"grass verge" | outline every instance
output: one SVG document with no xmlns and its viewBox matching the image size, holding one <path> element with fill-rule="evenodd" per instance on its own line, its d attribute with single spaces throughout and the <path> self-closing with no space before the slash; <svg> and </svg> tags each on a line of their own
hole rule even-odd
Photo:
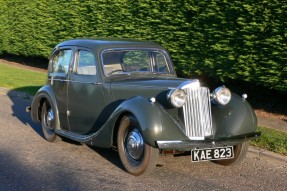
<svg viewBox="0 0 287 191">
<path fill-rule="evenodd" d="M 7 87 L 5 88 L 21 91 L 34 95 L 40 87 L 44 85 L 46 81 L 47 76 L 48 75 L 43 73 L 29 70 L 27 69 L 19 68 L 0 63 L 0 87 Z"/>
<path fill-rule="evenodd" d="M 256 140 L 252 140 L 249 144 L 258 147 L 274 152 L 287 156 L 287 132 L 282 131 L 274 129 L 263 127 L 258 127 L 258 130 L 262 132 L 262 134 L 260 138 Z"/>
<path fill-rule="evenodd" d="M 44 85 L 47 77 L 47 74 L 42 73 L 25 69 L 15 67 L 3 64 L 0 63 L 0 87 L 5 87 L 7 88 L 24 92 L 34 95 L 40 87 Z M 284 132 L 273 129 L 262 127 L 260 126 L 258 130 L 262 132 L 262 136 L 259 139 L 251 141 L 251 145 L 265 149 L 287 156 L 287 132 Z"/>
</svg>

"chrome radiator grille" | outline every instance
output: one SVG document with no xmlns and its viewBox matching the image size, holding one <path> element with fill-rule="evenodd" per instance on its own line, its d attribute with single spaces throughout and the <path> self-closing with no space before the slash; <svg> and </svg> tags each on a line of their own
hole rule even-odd
<svg viewBox="0 0 287 191">
<path fill-rule="evenodd" d="M 187 101 L 183 108 L 185 126 L 186 134 L 191 140 L 205 140 L 203 139 L 207 136 L 211 136 L 213 134 L 212 127 L 211 108 L 210 97 L 210 93 L 208 88 L 202 87 L 199 87 L 195 88 L 191 88 L 183 89 L 186 91 L 187 95 Z"/>
</svg>

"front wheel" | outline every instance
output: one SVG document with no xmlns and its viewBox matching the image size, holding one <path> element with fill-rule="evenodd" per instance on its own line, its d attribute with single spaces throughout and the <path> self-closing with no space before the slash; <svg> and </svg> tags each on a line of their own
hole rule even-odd
<svg viewBox="0 0 287 191">
<path fill-rule="evenodd" d="M 245 141 L 247 142 L 244 142 L 235 146 L 234 147 L 234 158 L 230 159 L 229 159 L 214 161 L 213 162 L 217 164 L 225 166 L 229 166 L 233 165 L 240 164 L 246 156 L 248 150 L 249 142 Z"/>
<path fill-rule="evenodd" d="M 158 149 L 152 147 L 145 143 L 138 123 L 134 116 L 129 115 L 124 117 L 121 121 L 118 132 L 117 142 L 119 155 L 122 163 L 126 171 L 131 174 L 136 176 L 140 175 L 147 174 L 153 170 L 156 166 L 157 161 L 159 154 Z"/>
</svg>

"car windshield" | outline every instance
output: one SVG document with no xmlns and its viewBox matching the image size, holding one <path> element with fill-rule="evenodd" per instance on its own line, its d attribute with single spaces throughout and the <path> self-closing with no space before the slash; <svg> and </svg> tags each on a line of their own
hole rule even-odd
<svg viewBox="0 0 287 191">
<path fill-rule="evenodd" d="M 136 50 L 108 50 L 103 52 L 102 57 L 103 61 L 104 71 L 107 76 L 117 74 L 127 74 L 138 72 L 142 72 L 165 73 L 172 73 L 170 68 L 166 57 L 164 53 L 160 51 L 156 50 Z"/>
</svg>

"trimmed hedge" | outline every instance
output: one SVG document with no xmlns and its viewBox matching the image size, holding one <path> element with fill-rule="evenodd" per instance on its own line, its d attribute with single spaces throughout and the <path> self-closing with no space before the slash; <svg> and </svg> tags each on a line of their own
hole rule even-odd
<svg viewBox="0 0 287 191">
<path fill-rule="evenodd" d="M 212 0 L 208 1 L 194 0 L 106 0 L 87 0 L 83 2 L 76 0 L 65 1 L 61 0 L 56 1 L 48 0 L 29 1 L 21 0 L 0 0 L 0 52 L 18 55 L 48 57 L 53 47 L 61 41 L 79 37 L 117 37 L 150 40 L 156 41 L 168 49 L 175 63 L 178 73 L 185 76 L 198 75 L 205 75 L 225 81 L 231 79 L 243 80 L 285 91 L 287 90 L 287 6 L 285 2 L 277 0 Z"/>
</svg>

